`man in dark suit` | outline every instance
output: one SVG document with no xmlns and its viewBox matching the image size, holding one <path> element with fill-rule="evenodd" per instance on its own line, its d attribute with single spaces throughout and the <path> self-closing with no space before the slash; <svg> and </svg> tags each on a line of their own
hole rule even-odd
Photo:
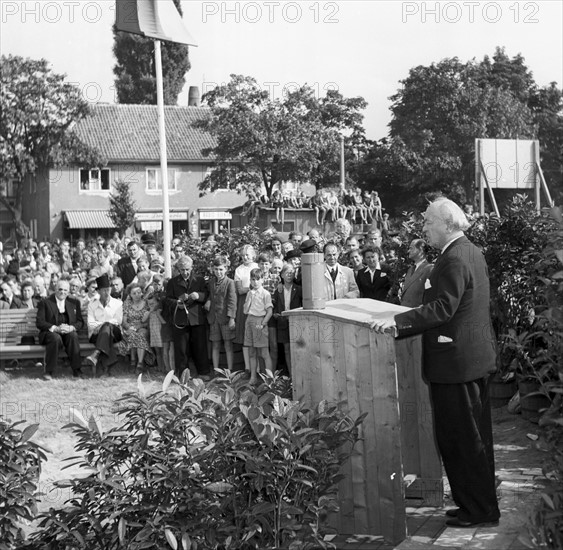
<svg viewBox="0 0 563 550">
<path fill-rule="evenodd" d="M 382 251 L 378 248 L 368 246 L 362 250 L 363 261 L 366 267 L 358 271 L 356 275 L 356 280 L 360 293 L 360 298 L 369 298 L 385 302 L 391 285 L 387 272 L 381 268 L 380 259 Z"/>
<path fill-rule="evenodd" d="M 206 317 L 203 307 L 207 299 L 207 286 L 204 278 L 193 273 L 193 260 L 188 256 L 181 256 L 174 266 L 179 273 L 168 281 L 165 300 L 167 315 L 173 331 L 173 337 L 175 357 L 176 375 L 180 378 L 184 369 L 188 369 L 188 362 L 190 355 L 192 356 L 199 376 L 203 379 L 208 379 L 210 368 L 207 348 Z"/>
<path fill-rule="evenodd" d="M 127 256 L 119 259 L 116 268 L 116 275 L 122 279 L 124 287 L 127 287 L 137 275 L 137 260 L 145 254 L 136 241 L 132 240 L 127 245 Z"/>
<path fill-rule="evenodd" d="M 450 484 L 453 499 L 458 507 L 447 511 L 447 524 L 455 527 L 496 526 L 500 515 L 496 493 L 489 387 L 490 375 L 495 372 L 496 344 L 490 318 L 490 292 L 487 266 L 482 252 L 467 239 L 463 232 L 470 226 L 463 212 L 453 201 L 442 198 L 432 203 L 425 212 L 424 231 L 430 245 L 441 251 L 426 286 L 421 306 L 399 314 L 391 321 L 374 320 L 372 327 L 381 333 L 392 327 L 398 337 L 423 333 L 424 373 L 429 383 L 437 444 Z"/>
<path fill-rule="evenodd" d="M 407 271 L 401 292 L 401 305 L 409 307 L 416 307 L 422 304 L 422 299 L 425 288 L 426 281 L 427 281 L 433 268 L 433 264 L 430 264 L 427 260 L 427 243 L 422 239 L 414 239 L 410 244 L 408 251 L 408 258 L 415 263 Z"/>
<path fill-rule="evenodd" d="M 0 299 L 8 304 L 8 309 L 22 309 L 22 303 L 20 298 L 14 294 L 10 281 L 9 277 L 7 275 L 0 284 L 0 291 L 1 295 Z"/>
<path fill-rule="evenodd" d="M 63 346 L 70 360 L 74 377 L 82 377 L 81 368 L 80 345 L 77 331 L 83 327 L 83 321 L 80 302 L 76 299 L 68 296 L 69 292 L 69 284 L 67 280 L 60 279 L 58 283 L 54 294 L 42 300 L 38 305 L 36 325 L 39 330 L 39 343 L 45 346 L 45 372 L 44 378 L 50 381 L 58 361 L 59 351 Z"/>
</svg>

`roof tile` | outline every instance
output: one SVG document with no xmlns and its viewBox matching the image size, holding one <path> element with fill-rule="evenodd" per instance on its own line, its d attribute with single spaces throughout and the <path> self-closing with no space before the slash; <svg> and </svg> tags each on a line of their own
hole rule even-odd
<svg viewBox="0 0 563 550">
<path fill-rule="evenodd" d="M 160 154 L 157 109 L 157 105 L 95 104 L 93 108 L 93 115 L 82 120 L 75 126 L 75 132 L 87 144 L 97 148 L 104 157 L 110 162 L 150 161 L 159 162 Z M 194 127 L 194 122 L 207 116 L 210 109 L 203 107 L 164 106 L 166 130 L 168 161 L 201 161 L 210 159 L 203 156 L 202 149 L 213 147 L 216 141 L 210 134 L 201 129 Z"/>
</svg>

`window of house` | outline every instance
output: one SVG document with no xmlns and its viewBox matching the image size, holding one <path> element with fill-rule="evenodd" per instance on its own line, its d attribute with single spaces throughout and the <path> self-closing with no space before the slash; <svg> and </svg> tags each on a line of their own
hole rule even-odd
<svg viewBox="0 0 563 550">
<path fill-rule="evenodd" d="M 218 168 L 208 167 L 206 170 L 204 177 L 208 176 L 215 171 L 215 179 L 214 183 L 219 183 L 215 190 L 228 190 L 235 187 L 231 187 L 236 183 L 237 169 L 236 167 L 230 167 L 226 168 L 222 167 Z"/>
<path fill-rule="evenodd" d="M 18 184 L 18 180 L 2 180 L 0 183 L 0 194 L 1 194 L 8 199 L 15 197 L 15 189 Z"/>
<path fill-rule="evenodd" d="M 106 168 L 103 169 L 96 168 L 92 169 L 80 169 L 80 187 L 81 191 L 110 191 L 110 170 Z"/>
<path fill-rule="evenodd" d="M 161 169 L 148 168 L 146 172 L 146 191 L 160 191 L 162 188 L 162 184 Z M 169 191 L 177 191 L 177 177 L 179 176 L 179 172 L 175 169 L 168 169 L 168 187 Z"/>
</svg>

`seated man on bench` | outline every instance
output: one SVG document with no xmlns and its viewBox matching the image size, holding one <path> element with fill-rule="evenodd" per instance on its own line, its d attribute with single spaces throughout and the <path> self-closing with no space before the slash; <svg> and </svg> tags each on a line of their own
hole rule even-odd
<svg viewBox="0 0 563 550">
<path fill-rule="evenodd" d="M 107 368 L 107 375 L 110 369 L 117 361 L 117 355 L 114 348 L 114 344 L 122 340 L 121 326 L 123 317 L 123 302 L 111 296 L 111 288 L 109 277 L 105 274 L 96 279 L 98 296 L 88 304 L 88 330 L 90 342 L 96 345 L 96 351 L 86 358 L 87 362 L 91 364 L 93 376 L 96 376 L 97 367 Z"/>
<path fill-rule="evenodd" d="M 44 379 L 51 380 L 56 365 L 58 361 L 59 351 L 63 345 L 70 360 L 74 377 L 82 377 L 81 366 L 80 345 L 77 331 L 84 327 L 80 302 L 76 299 L 69 296 L 69 281 L 60 279 L 57 284 L 55 293 L 39 302 L 36 320 L 36 325 L 39 330 L 39 343 L 46 347 L 45 356 Z"/>
</svg>

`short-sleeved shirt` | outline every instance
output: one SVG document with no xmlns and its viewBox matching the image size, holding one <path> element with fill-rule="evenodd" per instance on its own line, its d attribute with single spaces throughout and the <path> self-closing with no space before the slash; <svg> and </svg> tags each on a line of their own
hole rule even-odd
<svg viewBox="0 0 563 550">
<path fill-rule="evenodd" d="M 247 295 L 244 306 L 244 312 L 249 315 L 260 317 L 265 316 L 268 308 L 273 308 L 271 294 L 263 287 L 258 288 L 260 289 L 251 289 Z"/>
<path fill-rule="evenodd" d="M 253 262 L 247 266 L 243 264 L 239 265 L 236 269 L 234 279 L 235 282 L 240 281 L 242 287 L 250 287 L 250 272 L 255 268 L 259 268 L 258 264 Z"/>
</svg>

